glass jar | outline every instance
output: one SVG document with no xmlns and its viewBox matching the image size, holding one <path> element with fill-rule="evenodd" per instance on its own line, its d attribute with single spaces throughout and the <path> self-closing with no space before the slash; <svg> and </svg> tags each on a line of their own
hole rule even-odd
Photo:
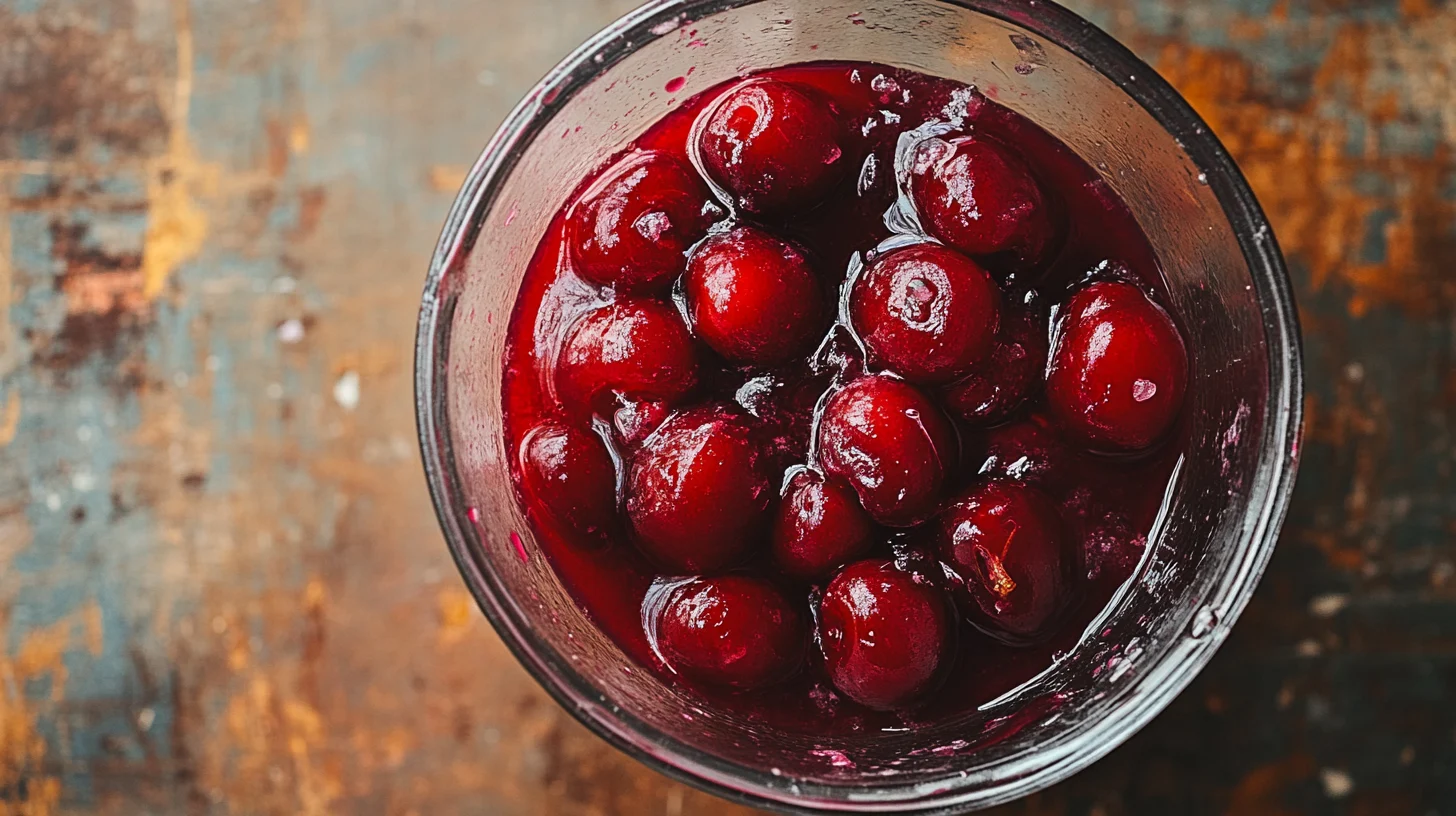
<svg viewBox="0 0 1456 816">
<path fill-rule="evenodd" d="M 750 805 L 809 812 L 948 812 L 986 807 L 1022 796 L 1066 778 L 1110 752 L 1164 708 L 1208 662 L 1250 597 L 1274 547 L 1296 474 L 1303 380 L 1297 319 L 1282 258 L 1259 205 L 1231 158 L 1185 101 L 1153 71 L 1110 37 L 1062 7 L 1032 0 L 659 0 L 616 22 L 566 59 L 532 90 L 487 146 L 454 204 L 429 270 L 418 329 L 416 382 L 419 431 L 429 485 L 448 544 L 473 595 L 517 658 L 563 706 L 608 742 L 670 775 Z M 1074 649 L 1031 683 L 963 718 L 913 730 L 829 738 L 783 732 L 711 709 L 705 701 L 634 664 L 588 620 L 537 549 L 512 488 L 502 430 L 501 389 L 504 342 L 517 290 L 545 227 L 581 180 L 676 105 L 702 90 L 747 72 L 815 60 L 868 60 L 969 83 L 1057 136 L 1099 172 L 1132 209 L 1158 255 L 1175 311 L 1185 318 L 1194 383 L 1186 409 L 1192 431 L 1138 571 Z"/>
</svg>

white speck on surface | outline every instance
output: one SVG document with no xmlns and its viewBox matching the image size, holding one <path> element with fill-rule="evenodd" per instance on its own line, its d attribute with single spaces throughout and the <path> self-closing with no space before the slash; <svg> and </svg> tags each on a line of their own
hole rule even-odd
<svg viewBox="0 0 1456 816">
<path fill-rule="evenodd" d="M 90 425 L 82 425 L 77 428 L 76 435 L 78 441 L 83 442 L 88 442 L 93 439 L 95 431 Z"/>
<path fill-rule="evenodd" d="M 60 495 L 55 493 L 49 493 L 45 499 L 45 504 L 48 510 L 52 512 L 56 512 L 59 511 L 62 505 L 62 501 Z"/>
<path fill-rule="evenodd" d="M 272 281 L 270 289 L 275 293 L 280 294 L 289 294 L 295 292 L 298 284 L 294 278 L 287 276 L 280 276 Z"/>
<path fill-rule="evenodd" d="M 295 344 L 300 342 L 304 339 L 305 333 L 305 328 L 303 324 L 300 320 L 291 318 L 285 321 L 278 326 L 277 333 L 278 340 L 284 344 Z"/>
<path fill-rule="evenodd" d="M 78 470 L 78 471 L 72 475 L 72 487 L 79 492 L 88 492 L 94 489 L 96 484 L 95 476 L 88 470 Z"/>
<path fill-rule="evenodd" d="M 358 373 L 353 371 L 346 371 L 336 382 L 333 387 L 333 396 L 336 402 L 347 411 L 352 411 L 357 408 L 360 398 L 360 379 Z"/>
<path fill-rule="evenodd" d="M 205 360 L 205 369 L 209 372 L 217 372 L 221 367 L 221 362 L 220 358 L 214 355 L 209 355 Z"/>
<path fill-rule="evenodd" d="M 1320 644 L 1316 641 L 1312 639 L 1305 639 L 1296 644 L 1295 649 L 1296 656 L 1305 657 L 1315 657 L 1320 655 L 1322 651 Z"/>
<path fill-rule="evenodd" d="M 276 400 L 281 398 L 283 396 L 284 390 L 282 385 L 278 383 L 269 383 L 265 389 L 265 393 L 268 398 Z"/>
<path fill-rule="evenodd" d="M 143 708 L 138 714 L 136 719 L 138 727 L 143 731 L 149 731 L 155 720 L 155 711 L 151 708 Z"/>
<path fill-rule="evenodd" d="M 1339 799 L 1347 797 L 1353 790 L 1353 781 L 1347 773 L 1338 769 L 1325 768 L 1320 770 L 1320 781 L 1325 794 L 1330 798 Z"/>
<path fill-rule="evenodd" d="M 499 81 L 499 77 L 497 73 L 490 69 L 483 69 L 477 75 L 476 80 L 478 84 L 484 87 L 491 87 L 496 85 Z"/>
<path fill-rule="evenodd" d="M 1312 615 L 1321 618 L 1330 618 L 1342 611 L 1349 604 L 1349 595 L 1337 593 L 1329 593 L 1317 596 L 1309 601 L 1309 610 Z"/>
<path fill-rule="evenodd" d="M 180 371 L 174 373 L 172 378 L 174 386 L 181 388 L 187 386 L 190 380 L 190 378 L 186 372 Z"/>
<path fill-rule="evenodd" d="M 1205 186 L 1210 182 L 1206 173 L 1200 172 L 1197 177 L 1198 184 Z"/>
<path fill-rule="evenodd" d="M 1350 382 L 1357 383 L 1363 381 L 1365 373 L 1362 363 L 1356 362 L 1351 362 L 1345 366 L 1344 372 L 1345 376 Z"/>
</svg>

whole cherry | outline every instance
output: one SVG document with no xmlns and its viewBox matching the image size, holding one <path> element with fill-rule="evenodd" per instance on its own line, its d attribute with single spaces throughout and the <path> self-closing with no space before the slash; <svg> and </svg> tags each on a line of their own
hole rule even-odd
<svg viewBox="0 0 1456 816">
<path fill-rule="evenodd" d="M 911 527 L 933 514 L 957 459 L 957 441 L 953 430 L 935 403 L 912 385 L 888 376 L 878 375 L 857 378 L 833 395 L 827 402 L 820 423 L 818 440 L 820 457 L 827 475 L 845 480 L 856 492 L 862 505 L 876 521 L 889 526 Z"/>
<path fill-rule="evenodd" d="M 616 474 L 614 465 L 601 439 L 594 434 L 557 420 L 546 420 L 529 431 L 522 440 L 517 454 L 522 488 L 529 508 L 540 508 L 553 521 L 577 532 L 595 537 L 603 537 L 617 529 Z"/>
<path fill-rule="evenodd" d="M 824 295 L 808 260 L 798 248 L 755 227 L 745 226 L 710 237 L 691 254 L 684 289 L 695 332 L 707 345 L 732 362 L 756 365 L 771 365 L 804 353 L 824 332 L 828 317 Z"/>
<path fill-rule="evenodd" d="M 1149 448 L 1166 434 L 1181 410 L 1188 378 L 1187 354 L 1182 337 L 1170 317 L 1137 286 L 1122 282 L 1096 282 L 1075 293 L 1059 314 L 1049 360 L 1046 387 L 1050 411 L 1069 434 L 1091 448 L 1107 452 L 1130 452 Z"/>
<path fill-rule="evenodd" d="M 825 479 L 821 474 L 805 469 L 792 478 L 777 511 L 771 539 L 771 550 L 774 562 L 784 574 L 802 579 L 826 577 L 839 567 L 864 555 L 873 545 L 873 526 L 853 491 L 843 484 Z"/>
<path fill-rule="evenodd" d="M 961 251 L 974 256 L 1007 255 L 1024 265 L 1035 264 L 1049 257 L 1058 233 L 1050 204 L 1034 176 L 1022 160 L 1000 144 L 980 136 L 963 136 L 951 139 L 930 138 L 918 145 L 911 157 L 909 188 L 923 227 L 934 237 Z"/>
<path fill-rule="evenodd" d="M 720 213 L 705 185 L 692 169 L 664 152 L 642 152 L 629 155 L 591 187 L 569 215 L 568 239 L 577 272 L 589 282 L 627 292 L 646 293 L 666 291 L 685 267 L 687 250 L 701 238 Z"/>
<path fill-rule="evenodd" d="M 992 351 L 999 326 L 1002 303 L 1000 291 L 987 272 L 969 258 L 937 244 L 920 244 L 891 251 L 873 262 L 857 278 L 850 296 L 850 312 L 854 327 L 874 357 L 910 381 L 921 383 L 943 382 L 955 378 L 982 362 Z"/>
<path fill-rule="evenodd" d="M 556 390 L 568 405 L 609 413 L 621 399 L 675 402 L 697 383 L 697 361 L 692 338 L 676 310 L 656 299 L 621 300 L 586 313 L 570 328 L 556 363 Z"/>
<path fill-rule="evenodd" d="M 699 155 L 709 177 L 732 194 L 741 209 L 754 214 L 787 214 L 816 205 L 846 174 L 849 164 L 841 145 L 842 130 L 829 106 L 811 91 L 777 80 L 752 80 L 726 93 L 708 112 L 699 139 Z"/>
<path fill-rule="evenodd" d="M 1032 644 L 1048 636 L 1073 599 L 1079 557 L 1062 519 L 1057 505 L 1039 489 L 1011 481 L 983 481 L 957 496 L 939 518 L 939 552 L 950 578 L 964 596 L 962 611 L 977 628 L 1000 640 L 1015 645 Z"/>
<path fill-rule="evenodd" d="M 955 625 L 949 602 L 941 590 L 895 568 L 893 561 L 859 561 L 844 568 L 826 587 L 819 608 L 819 639 L 830 681 L 845 695 L 868 707 L 885 710 L 911 707 L 942 680 L 950 661 L 955 639 Z"/>
<path fill-rule="evenodd" d="M 672 587 L 655 622 L 655 643 L 666 664 L 675 671 L 701 683 L 747 690 L 762 688 L 789 678 L 802 666 L 809 641 L 809 632 L 804 615 L 776 586 L 760 578 L 743 575 L 728 575 L 690 579 Z"/>
<path fill-rule="evenodd" d="M 717 571 L 741 563 L 759 543 L 770 519 L 769 506 L 775 497 L 757 440 L 742 416 L 722 407 L 708 405 L 676 414 L 648 438 L 632 459 L 627 482 L 626 508 L 639 548 L 653 561 L 680 574 Z"/>
</svg>

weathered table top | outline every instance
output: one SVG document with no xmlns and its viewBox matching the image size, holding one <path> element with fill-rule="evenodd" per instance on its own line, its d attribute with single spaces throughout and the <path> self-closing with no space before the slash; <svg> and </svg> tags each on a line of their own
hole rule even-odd
<svg viewBox="0 0 1456 816">
<path fill-rule="evenodd" d="M 410 379 L 412 330 L 425 261 L 465 168 L 512 104 L 546 68 L 634 0 L 86 0 L 0 0 L 0 814 L 110 813 L 387 814 L 515 813 L 704 814 L 744 812 L 638 766 L 588 734 L 533 685 L 473 607 L 445 554 L 416 460 Z M 1255 601 L 1214 663 L 1166 714 L 1097 767 L 1005 813 L 1456 814 L 1456 556 L 1451 416 L 1456 399 L 1456 8 L 1431 0 L 1085 0 L 1077 8 L 1130 44 L 1188 96 L 1242 163 L 1286 248 L 1300 297 L 1311 385 L 1304 473 L 1280 549 Z"/>
</svg>

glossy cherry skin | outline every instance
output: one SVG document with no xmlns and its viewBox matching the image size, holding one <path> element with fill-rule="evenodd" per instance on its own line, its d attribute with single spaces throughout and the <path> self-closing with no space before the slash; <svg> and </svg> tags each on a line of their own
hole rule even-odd
<svg viewBox="0 0 1456 816">
<path fill-rule="evenodd" d="M 828 316 L 824 294 L 807 259 L 799 249 L 754 227 L 740 227 L 707 239 L 695 250 L 689 262 L 684 290 L 695 333 L 712 349 L 732 362 L 755 365 L 771 365 L 805 353 L 823 335 Z"/>
<path fill-rule="evenodd" d="M 1071 448 L 1056 429 L 1048 425 L 1045 419 L 1039 416 L 1033 416 L 1027 419 L 1001 426 L 986 433 L 978 473 L 983 476 L 1012 479 L 1036 486 L 1054 494 L 1060 494 L 1072 485 L 1078 460 L 1078 453 Z"/>
<path fill-rule="evenodd" d="M 842 129 L 828 105 L 811 92 L 777 80 L 753 80 L 730 91 L 710 109 L 699 137 L 699 156 L 709 177 L 732 194 L 741 210 L 755 214 L 787 214 L 816 205 L 845 174 L 849 165 L 841 145 Z"/>
<path fill-rule="evenodd" d="M 1025 163 L 1005 147 L 982 137 L 964 136 L 948 140 L 930 138 L 921 143 L 912 155 L 909 189 L 924 229 L 951 247 L 973 256 L 1009 255 L 1023 263 L 1036 263 L 1049 256 L 1057 231 L 1048 200 Z"/>
<path fill-rule="evenodd" d="M 1184 341 L 1170 317 L 1135 285 L 1119 282 L 1098 282 L 1078 291 L 1059 314 L 1048 366 L 1047 393 L 1049 407 L 1061 426 L 1072 436 L 1092 449 L 1110 452 L 1136 451 L 1150 447 L 1166 434 L 1181 410 L 1187 385 L 1188 365 Z"/>
<path fill-rule="evenodd" d="M 960 609 L 977 628 L 1000 640 L 1015 645 L 1033 644 L 1049 635 L 1073 599 L 1078 557 L 1057 505 L 1039 489 L 1011 481 L 987 481 L 976 484 L 956 498 L 939 518 L 939 556 L 965 600 Z"/>
<path fill-rule="evenodd" d="M 993 425 L 1010 417 L 1040 384 L 1044 373 L 1048 349 L 1044 323 L 1028 312 L 1019 310 L 1007 316 L 993 350 L 987 359 L 972 369 L 965 377 L 946 387 L 943 393 L 943 401 L 948 411 L 971 425 Z"/>
<path fill-rule="evenodd" d="M 690 579 L 672 589 L 656 623 L 656 644 L 665 662 L 675 671 L 701 683 L 747 690 L 762 688 L 789 678 L 802 666 L 810 638 L 804 614 L 771 582 L 744 575 L 726 575 L 715 577 Z"/>
<path fill-rule="evenodd" d="M 1000 323 L 1002 299 L 999 289 L 985 270 L 965 256 L 936 244 L 920 244 L 889 252 L 864 270 L 854 284 L 849 306 L 853 325 L 875 358 L 911 382 L 930 383 L 947 381 L 965 373 L 988 357 L 993 348 Z"/>
<path fill-rule="evenodd" d="M 680 574 L 718 571 L 741 562 L 759 544 L 770 520 L 769 507 L 775 496 L 760 447 L 743 416 L 712 405 L 676 414 L 651 436 L 634 456 L 627 481 L 626 509 L 639 547 L 653 561 Z"/>
<path fill-rule="evenodd" d="M 820 606 L 819 621 L 820 642 L 830 680 L 842 693 L 865 706 L 885 710 L 910 707 L 940 682 L 950 661 L 955 639 L 955 626 L 949 602 L 941 589 L 899 570 L 889 561 L 860 561 L 847 566 L 826 586 Z"/>
<path fill-rule="evenodd" d="M 861 506 L 853 491 L 841 483 L 828 480 L 818 473 L 805 470 L 793 476 L 777 509 L 771 540 L 774 563 L 785 575 L 805 580 L 826 577 L 839 567 L 866 554 L 874 543 L 872 522 Z"/>
<path fill-rule="evenodd" d="M 592 433 L 556 420 L 546 420 L 529 431 L 520 444 L 518 460 L 522 488 L 530 507 L 540 507 L 556 523 L 590 536 L 604 536 L 617 529 L 616 476 L 615 467 L 602 440 Z"/>
<path fill-rule="evenodd" d="M 865 509 L 878 523 L 898 527 L 913 526 L 934 513 L 957 459 L 957 442 L 954 432 L 938 407 L 918 389 L 900 380 L 882 375 L 859 377 L 832 396 L 825 406 L 819 429 L 819 452 L 826 474 L 845 480 L 855 491 Z"/>
<path fill-rule="evenodd" d="M 680 316 L 671 306 L 656 300 L 625 300 L 595 309 L 580 318 L 570 329 L 556 364 L 556 382 L 559 395 L 570 405 L 607 412 L 614 408 L 616 399 L 645 399 L 673 403 L 697 383 L 697 361 L 692 339 Z"/>
<path fill-rule="evenodd" d="M 591 188 L 570 213 L 568 239 L 577 273 L 590 282 L 625 292 L 648 293 L 665 291 L 683 270 L 688 249 L 701 238 L 720 212 L 714 203 L 710 192 L 693 170 L 668 154 L 656 152 L 630 154 Z"/>
<path fill-rule="evenodd" d="M 650 400 L 643 401 L 625 401 L 612 415 L 612 429 L 613 437 L 617 444 L 629 450 L 633 450 L 640 446 L 650 434 L 659 428 L 672 413 L 671 407 L 665 402 Z"/>
</svg>

